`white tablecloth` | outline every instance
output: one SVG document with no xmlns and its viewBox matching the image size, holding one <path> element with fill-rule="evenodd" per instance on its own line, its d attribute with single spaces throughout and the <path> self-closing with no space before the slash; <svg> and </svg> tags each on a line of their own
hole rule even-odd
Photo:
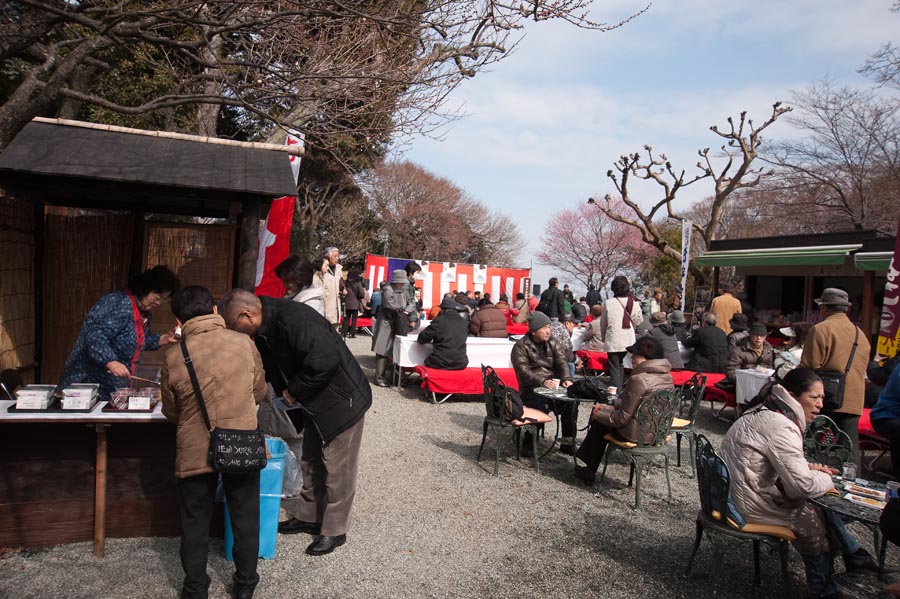
<svg viewBox="0 0 900 599">
<path fill-rule="evenodd" d="M 573 331 L 571 337 L 572 345 L 574 351 L 580 350 L 584 342 L 583 337 L 584 337 L 585 329 L 581 327 L 576 327 Z"/>
<path fill-rule="evenodd" d="M 737 403 L 742 405 L 752 400 L 769 380 L 775 370 L 768 370 L 764 372 L 748 369 L 736 370 L 735 376 L 736 386 L 736 399 Z"/>
<path fill-rule="evenodd" d="M 470 367 L 478 367 L 482 364 L 489 365 L 495 368 L 511 368 L 511 350 L 515 342 L 502 338 L 467 337 L 467 354 Z M 418 335 L 414 333 L 407 336 L 395 336 L 393 358 L 395 365 L 406 368 L 411 368 L 417 365 L 423 365 L 426 357 L 432 353 L 433 347 L 432 343 L 420 344 L 416 341 Z"/>
</svg>

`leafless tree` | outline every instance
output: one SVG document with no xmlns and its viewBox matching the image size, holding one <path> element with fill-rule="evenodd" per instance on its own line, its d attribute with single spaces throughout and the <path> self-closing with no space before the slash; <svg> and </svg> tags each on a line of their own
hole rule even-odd
<svg viewBox="0 0 900 599">
<path fill-rule="evenodd" d="M 743 111 L 736 126 L 731 116 L 727 120 L 729 127 L 724 131 L 713 125 L 709 129 L 725 141 L 721 148 L 724 165 L 715 166 L 709 148 L 699 150 L 700 161 L 696 165 L 699 172 L 693 176 L 686 176 L 686 170 L 677 171 L 665 154 L 656 154 L 650 145 L 644 145 L 644 154 L 638 153 L 623 155 L 607 173 L 627 209 L 616 210 L 612 196 L 607 195 L 599 205 L 607 217 L 637 229 L 640 233 L 643 241 L 674 260 L 681 261 L 680 251 L 667 242 L 660 229 L 659 219 L 683 220 L 683 215 L 674 209 L 674 201 L 680 189 L 706 179 L 711 179 L 714 184 L 714 191 L 706 218 L 693 224 L 693 228 L 707 248 L 711 241 L 719 238 L 721 221 L 730 196 L 736 191 L 757 186 L 764 175 L 763 169 L 751 166 L 759 154 L 759 149 L 763 141 L 761 133 L 791 109 L 778 102 L 773 105 L 772 112 L 768 119 L 758 126 Z M 660 195 L 645 212 L 640 199 L 632 194 L 631 178 L 655 182 Z M 707 276 L 703 271 L 692 265 L 690 272 L 696 283 L 701 285 Z M 591 197 L 589 204 L 598 202 Z"/>
<path fill-rule="evenodd" d="M 887 42 L 877 51 L 871 55 L 861 68 L 860 72 L 871 77 L 881 85 L 888 84 L 896 87 L 900 87 L 900 49 L 891 42 Z M 900 1 L 896 0 L 890 10 L 900 13 Z"/>
</svg>

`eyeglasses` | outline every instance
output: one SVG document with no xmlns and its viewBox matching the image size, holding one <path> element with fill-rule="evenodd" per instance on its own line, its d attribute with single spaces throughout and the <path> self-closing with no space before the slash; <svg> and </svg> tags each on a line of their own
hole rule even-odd
<svg viewBox="0 0 900 599">
<path fill-rule="evenodd" d="M 231 330 L 234 330 L 234 328 L 237 324 L 241 318 L 246 316 L 246 313 L 242 312 L 235 318 L 235 320 L 230 323 L 226 323 L 227 328 Z"/>
</svg>

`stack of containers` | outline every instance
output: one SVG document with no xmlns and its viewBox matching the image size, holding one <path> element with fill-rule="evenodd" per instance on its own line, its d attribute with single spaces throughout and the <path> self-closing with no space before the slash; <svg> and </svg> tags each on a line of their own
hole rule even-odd
<svg viewBox="0 0 900 599">
<path fill-rule="evenodd" d="M 65 410 L 89 410 L 93 408 L 97 402 L 99 390 L 99 384 L 93 383 L 75 383 L 64 389 L 63 388 L 62 408 Z"/>
<path fill-rule="evenodd" d="M 48 409 L 54 402 L 55 385 L 48 385 L 30 384 L 21 388 L 16 391 L 16 409 L 21 410 L 39 410 Z"/>
</svg>

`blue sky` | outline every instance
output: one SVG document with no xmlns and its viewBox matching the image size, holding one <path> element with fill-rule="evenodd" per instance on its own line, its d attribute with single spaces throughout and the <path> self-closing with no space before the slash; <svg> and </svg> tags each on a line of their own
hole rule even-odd
<svg viewBox="0 0 900 599">
<path fill-rule="evenodd" d="M 788 101 L 790 93 L 826 77 L 845 85 L 869 85 L 855 70 L 883 43 L 900 37 L 900 14 L 890 12 L 891 0 L 781 0 L 658 0 L 647 12 L 620 29 L 609 32 L 583 31 L 562 23 L 530 23 L 515 53 L 459 87 L 450 97 L 449 107 L 461 107 L 468 116 L 447 126 L 440 140 L 418 137 L 405 140 L 403 157 L 455 183 L 477 200 L 512 217 L 530 242 L 515 266 L 528 266 L 540 244 L 543 225 L 558 209 L 577 206 L 591 196 L 614 191 L 605 174 L 620 154 L 639 151 L 645 143 L 666 154 L 675 166 L 693 171 L 697 149 L 721 145 L 708 128 L 745 109 L 759 123 L 769 116 L 774 101 Z M 598 1 L 591 13 L 595 20 L 615 22 L 645 6 L 633 0 Z M 685 205 L 711 194 L 708 180 L 685 189 L 681 201 Z M 789 124 L 780 121 L 770 128 L 769 139 L 795 135 Z M 645 184 L 634 189 L 648 206 L 655 197 L 655 185 Z M 535 263 L 534 281 L 544 284 L 554 271 Z"/>
</svg>

